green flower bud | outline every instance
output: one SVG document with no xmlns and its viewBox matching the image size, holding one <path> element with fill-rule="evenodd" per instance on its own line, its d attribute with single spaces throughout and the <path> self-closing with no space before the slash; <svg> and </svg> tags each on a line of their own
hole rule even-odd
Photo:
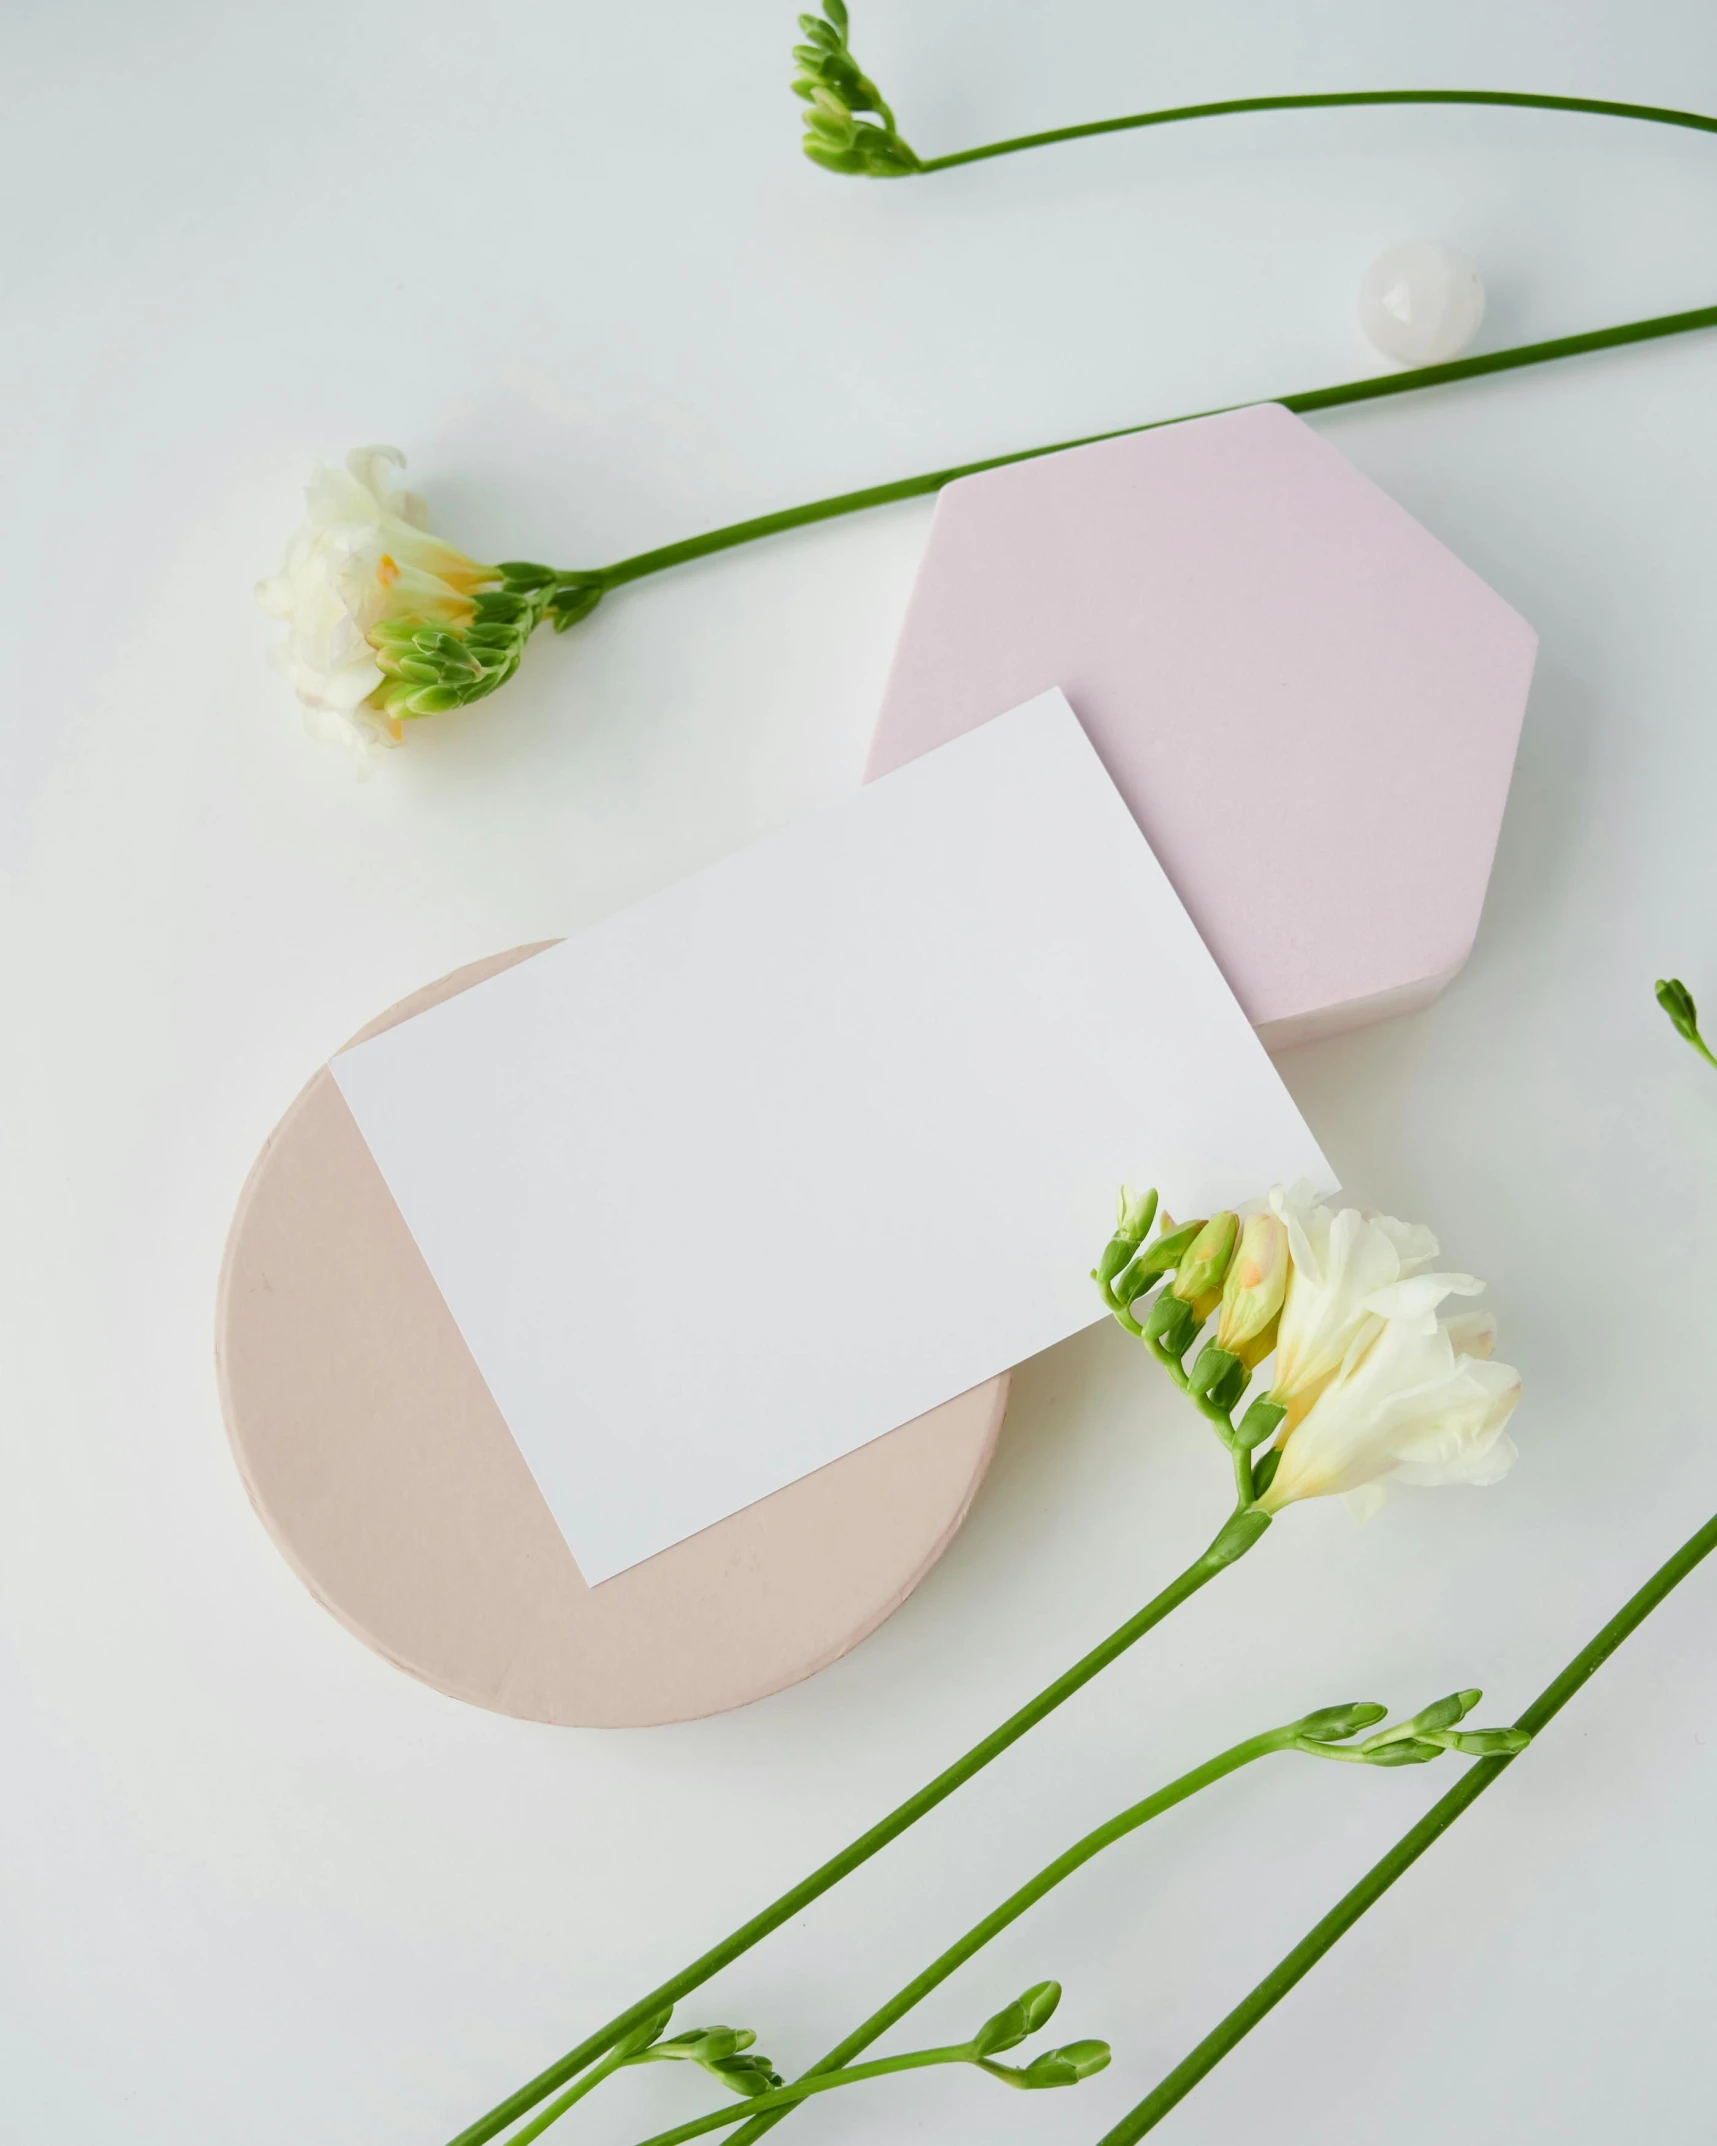
<svg viewBox="0 0 1717 2146">
<path fill-rule="evenodd" d="M 1468 1688 L 1435 1702 L 1416 1715 L 1408 1726 L 1415 1731 L 1430 1731 L 1451 1728 L 1473 1710 L 1483 1698 L 1482 1689 Z"/>
<path fill-rule="evenodd" d="M 1051 2089 L 1074 2085 L 1106 2067 L 1112 2059 L 1109 2045 L 1099 2040 L 1083 2040 L 1042 2053 L 1009 2081 L 1025 2090 Z"/>
<path fill-rule="evenodd" d="M 1286 1413 L 1280 1405 L 1266 1399 L 1258 1399 L 1248 1407 L 1235 1432 L 1235 1442 L 1243 1451 L 1250 1451 L 1267 1442 L 1275 1433 Z M 1273 1457 L 1279 1462 L 1279 1452 Z"/>
<path fill-rule="evenodd" d="M 1171 1292 L 1164 1292 L 1153 1305 L 1144 1327 L 1145 1339 L 1161 1346 L 1166 1353 L 1178 1361 L 1189 1347 L 1197 1332 L 1199 1323 L 1194 1310 Z"/>
<path fill-rule="evenodd" d="M 1511 1757 L 1526 1749 L 1532 1740 L 1530 1732 L 1509 1728 L 1444 1733 L 1440 1740 L 1446 1748 L 1473 1758 Z"/>
<path fill-rule="evenodd" d="M 843 174 L 859 174 L 865 171 L 865 161 L 856 151 L 831 149 L 823 145 L 813 136 L 808 134 L 801 144 L 803 154 L 810 160 L 831 171 Z"/>
<path fill-rule="evenodd" d="M 1144 1240 L 1155 1218 L 1159 1202 L 1155 1187 L 1140 1192 L 1124 1184 L 1118 1191 L 1116 1233 L 1136 1246 Z"/>
<path fill-rule="evenodd" d="M 1125 1268 L 1149 1231 L 1158 1203 L 1154 1187 L 1140 1194 L 1124 1184 L 1118 1192 L 1116 1230 L 1102 1255 L 1094 1277 L 1102 1284 L 1107 1284 Z"/>
<path fill-rule="evenodd" d="M 1679 1034 L 1690 1043 L 1697 1041 L 1699 1036 L 1696 1005 L 1691 993 L 1681 979 L 1659 979 L 1654 989 L 1658 1002 Z"/>
<path fill-rule="evenodd" d="M 1320 1710 L 1304 1717 L 1293 1726 L 1297 1736 L 1316 1743 L 1334 1743 L 1343 1741 L 1387 1717 L 1388 1708 L 1375 1702 L 1354 1702 Z"/>
<path fill-rule="evenodd" d="M 1205 1561 L 1218 1568 L 1226 1567 L 1237 1561 L 1259 1540 L 1270 1524 L 1271 1516 L 1254 1506 L 1232 1514 L 1205 1553 Z"/>
<path fill-rule="evenodd" d="M 704 2066 L 711 2076 L 737 2094 L 751 2099 L 785 2083 L 782 2076 L 764 2057 L 755 2054 L 737 2055 L 717 2060 Z"/>
<path fill-rule="evenodd" d="M 564 632 L 587 617 L 600 603 L 605 592 L 604 585 L 598 581 L 582 582 L 563 582 L 559 584 L 550 600 L 550 617 L 556 632 Z"/>
<path fill-rule="evenodd" d="M 638 2063 L 683 2061 L 697 2064 L 734 2093 L 752 2098 L 784 2083 L 768 2059 L 751 2048 L 757 2038 L 752 2031 L 716 2026 L 689 2031 L 666 2041 L 652 2041 L 626 2057 L 627 2062 Z M 646 2023 L 660 2030 L 670 2015 L 663 2013 L 657 2022 Z"/>
<path fill-rule="evenodd" d="M 755 2034 L 749 2030 L 734 2030 L 724 2025 L 686 2032 L 659 2046 L 661 2056 L 688 2060 L 703 2065 L 721 2061 L 751 2046 L 755 2041 Z"/>
<path fill-rule="evenodd" d="M 1379 1766 L 1393 1767 L 1425 1763 L 1442 1755 L 1442 1747 L 1439 1743 L 1415 1740 L 1391 1741 L 1374 1749 L 1368 1746 L 1359 1747 L 1364 1754 L 1366 1763 Z"/>
<path fill-rule="evenodd" d="M 1245 1365 L 1233 1355 L 1211 1342 L 1201 1350 L 1188 1377 L 1188 1392 L 1196 1398 L 1203 1398 L 1226 1414 L 1230 1412 L 1244 1391 L 1249 1375 Z"/>
<path fill-rule="evenodd" d="M 1417 1762 L 1387 1756 L 1397 1749 L 1412 1748 L 1420 1739 L 1440 1738 L 1473 1709 L 1483 1697 L 1479 1688 L 1467 1688 L 1431 1704 L 1410 1718 L 1383 1730 L 1365 1740 L 1358 1748 L 1369 1758 L 1375 1756 L 1378 1763 L 1399 1764 Z M 1444 1748 L 1443 1740 L 1431 1744 L 1431 1750 Z"/>
<path fill-rule="evenodd" d="M 1710 1064 L 1717 1066 L 1717 1061 L 1700 1033 L 1694 999 L 1685 984 L 1678 979 L 1658 980 L 1656 987 L 1657 999 L 1679 1034 Z"/>
<path fill-rule="evenodd" d="M 1129 1306 L 1148 1290 L 1162 1275 L 1176 1268 L 1205 1225 L 1201 1218 L 1172 1231 L 1166 1230 L 1130 1264 L 1115 1285 L 1114 1294 L 1119 1302 Z"/>
<path fill-rule="evenodd" d="M 1232 1212 L 1222 1211 L 1212 1217 L 1194 1240 L 1172 1286 L 1173 1294 L 1192 1306 L 1200 1326 L 1220 1302 L 1224 1282 L 1235 1248 L 1239 1232 L 1239 1218 Z"/>
<path fill-rule="evenodd" d="M 984 2057 L 1015 2047 L 1046 2024 L 1060 2002 L 1061 1986 L 1055 1981 L 1046 1981 L 1033 1986 L 986 2021 L 973 2037 L 970 2046 L 977 2056 Z"/>
</svg>

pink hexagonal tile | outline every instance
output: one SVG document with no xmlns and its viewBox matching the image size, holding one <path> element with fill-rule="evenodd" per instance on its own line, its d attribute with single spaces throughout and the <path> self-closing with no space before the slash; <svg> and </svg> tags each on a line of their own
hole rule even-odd
<svg viewBox="0 0 1717 2146">
<path fill-rule="evenodd" d="M 1055 684 L 1062 687 L 1254 1024 L 1274 1049 L 1427 1004 L 1456 973 L 1471 948 L 1493 857 L 1536 648 L 1535 632 L 1471 571 L 1305 424 L 1274 404 L 1073 450 L 962 480 L 942 491 L 882 707 L 867 776 L 881 774 Z"/>
</svg>

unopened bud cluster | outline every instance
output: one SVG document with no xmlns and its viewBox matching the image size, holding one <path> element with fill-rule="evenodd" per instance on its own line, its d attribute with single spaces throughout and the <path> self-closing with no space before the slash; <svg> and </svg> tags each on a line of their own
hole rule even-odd
<svg viewBox="0 0 1717 2146">
<path fill-rule="evenodd" d="M 893 115 L 874 83 L 860 71 L 848 45 L 849 16 L 843 0 L 824 0 L 824 15 L 803 14 L 798 18 L 803 41 L 792 49 L 797 71 L 790 87 L 805 102 L 803 152 L 812 161 L 834 172 L 877 177 L 907 176 L 921 169 L 920 159 L 898 134 Z"/>
<path fill-rule="evenodd" d="M 1658 1002 L 1679 1034 L 1710 1064 L 1717 1065 L 1717 1059 L 1706 1044 L 1700 1030 L 1695 999 L 1685 983 L 1676 978 L 1657 980 L 1655 991 Z"/>
<path fill-rule="evenodd" d="M 1320 1757 L 1374 1766 L 1389 1767 L 1426 1763 L 1450 1752 L 1474 1758 L 1512 1758 L 1532 1741 L 1529 1732 L 1513 1727 L 1462 1730 L 1458 1726 L 1484 1696 L 1478 1688 L 1469 1688 L 1440 1699 L 1405 1721 L 1376 1730 L 1355 1745 L 1347 1740 L 1386 1718 L 1387 1709 L 1374 1702 L 1359 1702 L 1327 1709 L 1303 1718 L 1283 1734 L 1293 1748 Z"/>
<path fill-rule="evenodd" d="M 753 2049 L 757 2037 L 752 2031 L 721 2026 L 693 2029 L 667 2040 L 660 2039 L 671 2018 L 671 2010 L 665 2010 L 633 2030 L 620 2045 L 622 2063 L 685 2062 L 696 2064 L 731 2092 L 752 2099 L 784 2084 L 782 2077 L 765 2056 Z"/>
<path fill-rule="evenodd" d="M 1106 2067 L 1112 2058 L 1109 2044 L 1098 2040 L 1081 2040 L 1043 2052 L 1021 2068 L 995 2063 L 996 2055 L 1016 2047 L 1047 2023 L 1059 2004 L 1062 1986 L 1051 1980 L 1034 1985 L 983 2024 L 963 2051 L 965 2059 L 1003 2083 L 1022 2090 L 1037 2090 L 1075 2085 Z"/>
<path fill-rule="evenodd" d="M 505 562 L 496 569 L 500 586 L 480 590 L 471 597 L 470 622 L 453 626 L 431 618 L 402 616 L 382 621 L 371 630 L 371 641 L 384 679 L 371 701 L 384 715 L 394 718 L 420 717 L 467 705 L 495 692 L 515 674 L 531 636 L 547 620 L 560 632 L 589 614 L 601 599 L 604 586 L 594 577 L 562 574 L 531 562 Z"/>
<path fill-rule="evenodd" d="M 1275 1454 L 1254 1465 L 1246 1457 L 1273 1435 L 1286 1412 L 1269 1401 L 1256 1401 L 1236 1426 L 1231 1419 L 1256 1367 L 1274 1348 L 1290 1270 L 1287 1230 L 1272 1212 L 1241 1219 L 1231 1210 L 1175 1227 L 1166 1218 L 1160 1235 L 1146 1243 L 1158 1207 L 1156 1192 L 1136 1193 L 1124 1186 L 1119 1199 L 1116 1230 L 1093 1273 L 1111 1310 L 1129 1330 L 1142 1338 L 1216 1427 L 1251 1475 L 1252 1495 L 1262 1495 L 1274 1470 Z M 1183 1360 L 1213 1315 L 1218 1327 L 1187 1370 Z M 1133 1307 L 1166 1276 L 1171 1277 L 1140 1323 Z"/>
</svg>

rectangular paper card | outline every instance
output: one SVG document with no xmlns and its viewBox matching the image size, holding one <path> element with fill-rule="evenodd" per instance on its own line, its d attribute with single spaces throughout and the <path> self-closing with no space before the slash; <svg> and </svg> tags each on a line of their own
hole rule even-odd
<svg viewBox="0 0 1717 2146">
<path fill-rule="evenodd" d="M 594 1585 L 992 1377 L 1103 1316 L 1088 1272 L 1109 1232 L 1118 1179 L 1154 1184 L 1182 1218 L 1252 1199 L 1278 1179 L 1333 1183 L 1325 1160 L 1063 697 L 1054 690 L 894 772 L 847 800 L 344 1053 L 333 1069 L 378 1166 L 587 1580 Z"/>
</svg>

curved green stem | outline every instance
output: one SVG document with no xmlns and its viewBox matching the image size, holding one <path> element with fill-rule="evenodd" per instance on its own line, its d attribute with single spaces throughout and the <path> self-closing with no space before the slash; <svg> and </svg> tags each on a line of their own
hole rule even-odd
<svg viewBox="0 0 1717 2146">
<path fill-rule="evenodd" d="M 1233 99 L 1145 112 L 1034 133 L 920 161 L 917 176 L 1035 148 L 1090 137 L 1210 118 L 1283 110 L 1377 106 L 1426 105 L 1487 106 L 1557 111 L 1617 118 L 1717 134 L 1717 118 L 1683 110 L 1598 99 L 1483 90 L 1421 89 L 1324 93 Z"/>
<path fill-rule="evenodd" d="M 838 2071 L 813 2075 L 735 2106 L 720 2108 L 668 2130 L 653 2135 L 640 2146 L 683 2146 L 683 2142 L 768 2111 L 777 2117 L 808 2096 L 906 2070 L 973 2061 L 971 2050 L 966 2044 L 913 2052 Z"/>
<path fill-rule="evenodd" d="M 716 1945 L 614 2017 L 561 2058 L 456 2136 L 449 2146 L 483 2146 L 602 2055 L 634 2027 L 693 1990 L 815 1900 L 928 1813 L 1101 1672 L 1228 1565 L 1244 1555 L 1265 1530 L 1236 1530 L 1232 1518 L 1209 1548 L 1135 1614 L 967 1752 L 872 1827 Z"/>
<path fill-rule="evenodd" d="M 805 2081 L 839 2071 L 1036 1902 L 1098 1854 L 1189 1797 L 1248 1764 L 1287 1747 L 1292 1728 L 1276 1730 L 1248 1739 L 1183 1775 L 1090 1832 L 1028 1880 L 891 1997 L 803 2075 Z M 786 2114 L 785 2106 L 772 2115 L 758 2105 L 746 2129 L 735 2137 L 734 2146 L 750 2146 Z"/>
<path fill-rule="evenodd" d="M 1235 403 L 1002 454 L 836 495 L 727 525 L 573 577 L 606 591 L 698 559 L 816 523 L 932 494 L 958 479 L 1064 451 L 1251 406 Z M 1717 326 L 1717 305 L 1497 350 L 1453 361 L 1269 398 L 1300 414 L 1418 391 L 1570 357 Z"/>
<path fill-rule="evenodd" d="M 1175 2069 L 1103 2136 L 1098 2146 L 1130 2146 L 1156 2126 L 1255 2025 L 1262 2019 L 1384 1893 L 1503 1773 L 1511 1758 L 1481 1759 L 1433 1806 Z M 1717 1519 L 1715 1515 L 1669 1559 L 1523 1712 L 1515 1726 L 1534 1734 L 1548 1723 L 1659 1604 L 1717 1545 Z"/>
</svg>

